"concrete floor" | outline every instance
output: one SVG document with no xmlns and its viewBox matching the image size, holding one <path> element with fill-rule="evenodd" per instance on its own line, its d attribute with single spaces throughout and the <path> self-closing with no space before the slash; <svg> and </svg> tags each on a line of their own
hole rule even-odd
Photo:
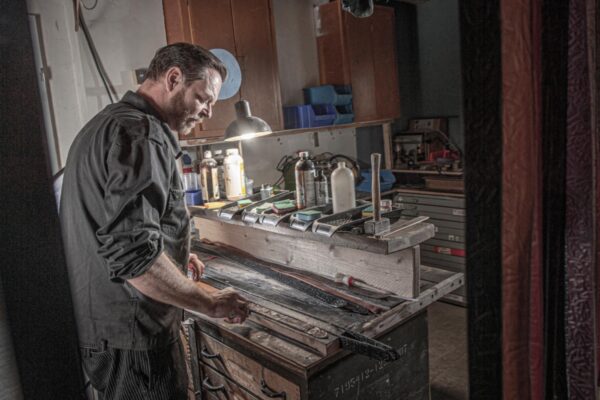
<svg viewBox="0 0 600 400">
<path fill-rule="evenodd" d="M 468 370 L 467 337 L 467 308 L 461 307 L 441 302 L 437 302 L 428 308 L 429 324 L 429 350 L 430 374 L 431 400 L 468 400 Z"/>
</svg>

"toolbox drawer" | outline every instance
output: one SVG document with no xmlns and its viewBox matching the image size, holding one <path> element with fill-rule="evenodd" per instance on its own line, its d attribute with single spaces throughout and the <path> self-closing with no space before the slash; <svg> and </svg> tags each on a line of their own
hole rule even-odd
<svg viewBox="0 0 600 400">
<path fill-rule="evenodd" d="M 273 398 L 266 395 L 265 392 L 281 393 L 285 393 L 286 400 L 295 400 L 300 399 L 300 390 L 297 385 L 235 350 L 215 339 L 203 332 L 199 332 L 198 339 L 199 344 L 198 353 L 199 361 L 213 368 L 243 387 L 255 394 L 258 398 L 268 400 Z"/>
<path fill-rule="evenodd" d="M 259 400 L 259 398 L 255 396 L 234 382 L 217 372 L 203 364 L 199 364 L 202 372 L 202 399 L 219 400 Z"/>
<path fill-rule="evenodd" d="M 455 208 L 465 208 L 465 199 L 463 198 L 448 197 L 427 195 L 411 195 L 398 193 L 394 198 L 394 203 L 404 203 L 419 204 Z"/>
</svg>

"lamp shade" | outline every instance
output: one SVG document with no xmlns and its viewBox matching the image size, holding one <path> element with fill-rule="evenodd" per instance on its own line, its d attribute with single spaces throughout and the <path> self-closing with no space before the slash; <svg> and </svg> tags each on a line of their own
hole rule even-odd
<svg viewBox="0 0 600 400">
<path fill-rule="evenodd" d="M 251 115 L 249 103 L 245 100 L 241 100 L 235 103 L 236 119 L 226 128 L 224 141 L 229 141 L 242 140 L 268 135 L 272 133 L 271 127 L 262 119 Z"/>
</svg>

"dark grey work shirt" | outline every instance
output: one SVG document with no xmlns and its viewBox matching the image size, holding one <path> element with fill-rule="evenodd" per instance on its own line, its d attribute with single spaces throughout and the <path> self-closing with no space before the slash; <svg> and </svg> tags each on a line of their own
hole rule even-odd
<svg viewBox="0 0 600 400">
<path fill-rule="evenodd" d="M 83 347 L 93 347 L 102 343 L 114 348 L 145 350 L 164 346 L 176 340 L 182 314 L 180 309 L 145 297 L 125 280 L 143 275 L 163 251 L 184 271 L 189 254 L 189 216 L 184 203 L 184 192 L 176 160 L 182 153 L 175 137 L 148 102 L 136 93 L 128 92 L 120 102 L 108 106 L 87 123 L 77 136 L 70 149 L 65 170 L 60 209 L 60 215 L 80 342 Z"/>
</svg>

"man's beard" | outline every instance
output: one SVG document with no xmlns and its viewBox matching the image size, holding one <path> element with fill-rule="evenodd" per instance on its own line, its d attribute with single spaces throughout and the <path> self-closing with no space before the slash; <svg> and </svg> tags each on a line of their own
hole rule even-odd
<svg viewBox="0 0 600 400">
<path fill-rule="evenodd" d="M 169 119 L 172 123 L 170 125 L 174 127 L 177 132 L 182 135 L 188 135 L 195 126 L 200 120 L 200 119 L 194 116 L 193 112 L 187 109 L 185 103 L 185 92 L 182 91 L 175 95 L 172 101 L 169 114 L 170 115 Z"/>
</svg>

